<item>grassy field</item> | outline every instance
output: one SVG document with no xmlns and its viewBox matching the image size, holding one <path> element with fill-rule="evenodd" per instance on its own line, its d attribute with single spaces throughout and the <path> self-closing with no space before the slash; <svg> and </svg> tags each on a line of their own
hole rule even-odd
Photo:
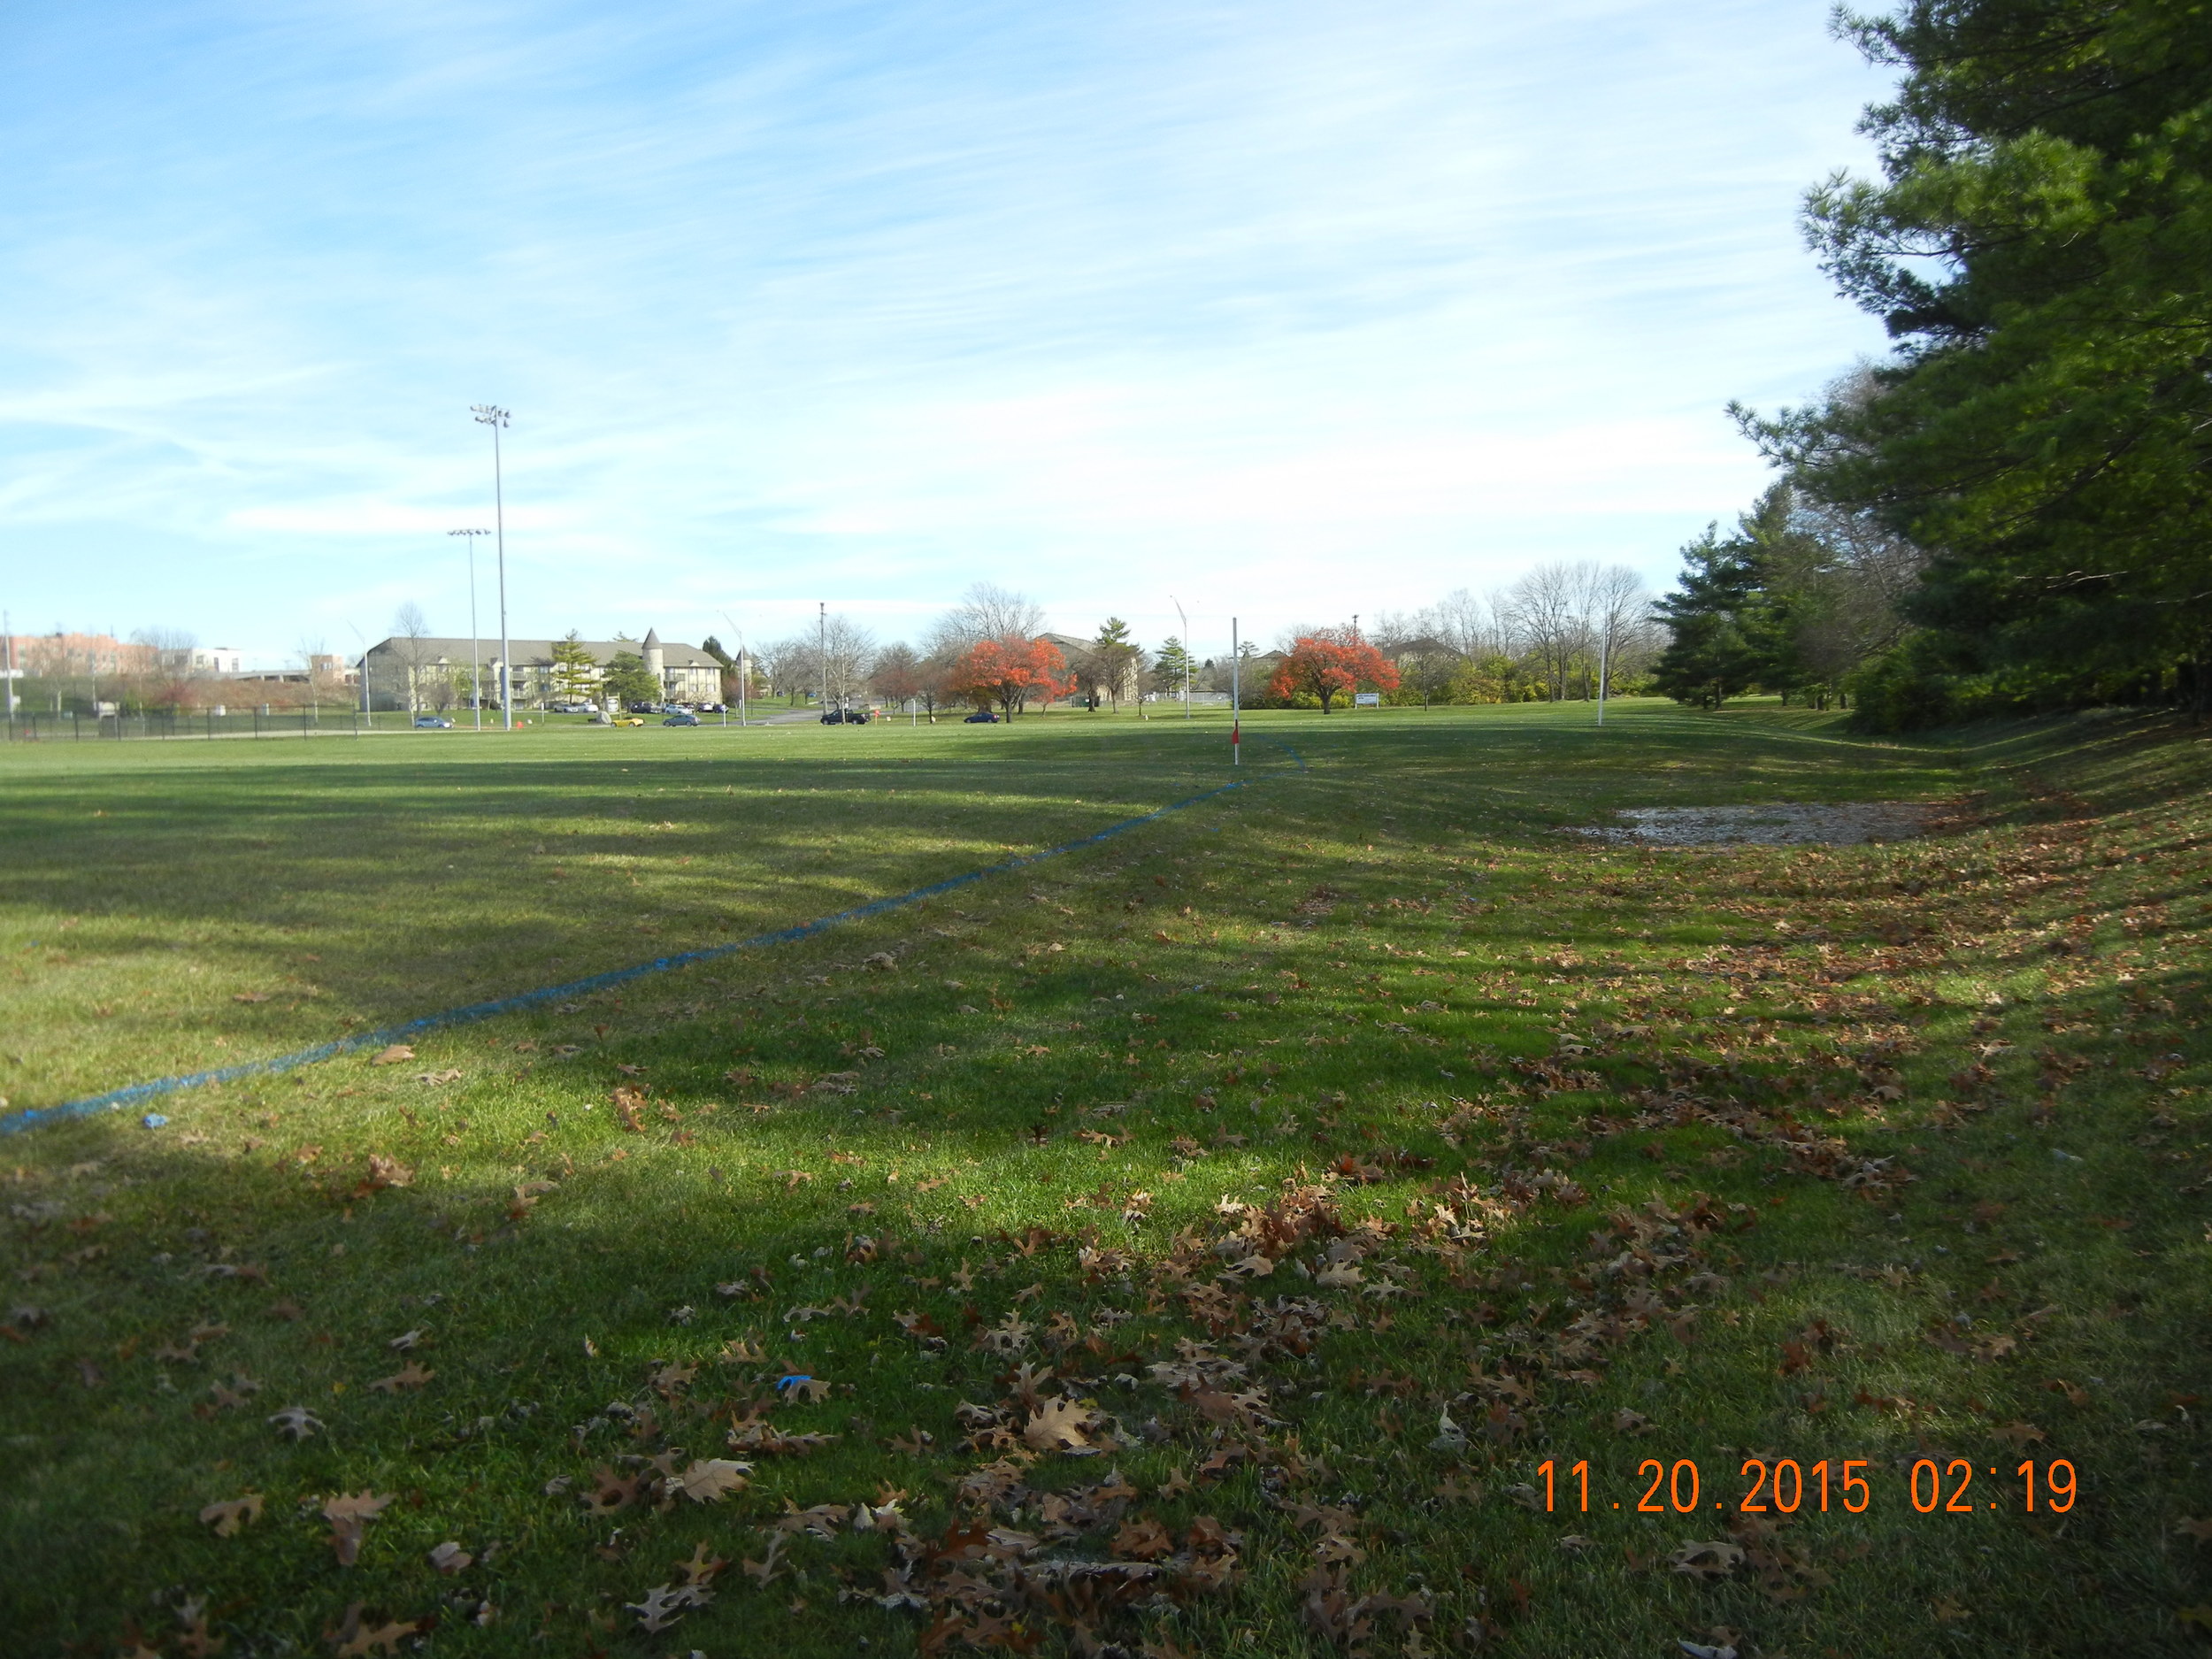
<svg viewBox="0 0 2212 1659">
<path fill-rule="evenodd" d="M 2211 1210 L 2203 1019 L 2212 747 L 2200 730 L 2115 718 L 1872 743 L 1821 717 L 1752 706 L 1715 718 L 1636 703 L 1594 732 L 1579 707 L 1263 717 L 1248 726 L 1243 787 L 1096 844 L 844 928 L 298 1071 L 188 1093 L 0 1141 L 12 1310 L 0 1331 L 2 1628 L 25 1654 L 827 1655 L 986 1649 L 1091 1654 L 1681 1654 L 1680 1641 L 1748 1655 L 2190 1653 L 2212 1628 L 2201 1417 Z M 788 925 L 1067 841 L 1228 782 L 1222 723 L 1052 718 L 1016 726 L 440 733 L 338 741 L 16 749 L 0 763 L 0 1088 L 15 1110 L 302 1045 Z M 1888 847 L 1654 852 L 1558 834 L 1620 807 L 1792 800 L 1941 802 L 1939 833 Z"/>
</svg>

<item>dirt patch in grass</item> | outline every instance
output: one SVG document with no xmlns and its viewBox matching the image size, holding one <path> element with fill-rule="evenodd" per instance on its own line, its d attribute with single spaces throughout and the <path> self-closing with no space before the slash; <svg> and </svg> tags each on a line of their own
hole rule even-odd
<svg viewBox="0 0 2212 1659">
<path fill-rule="evenodd" d="M 1925 803 L 1769 803 L 1752 805 L 1623 809 L 1616 816 L 1626 821 L 1621 825 L 1577 827 L 1571 833 L 1612 842 L 1668 847 L 1777 845 L 1850 845 L 1900 840 L 1924 833 L 1936 814 Z"/>
</svg>

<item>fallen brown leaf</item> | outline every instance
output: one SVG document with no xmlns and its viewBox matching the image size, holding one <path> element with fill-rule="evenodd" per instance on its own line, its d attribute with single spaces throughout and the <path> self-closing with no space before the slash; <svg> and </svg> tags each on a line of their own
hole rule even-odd
<svg viewBox="0 0 2212 1659">
<path fill-rule="evenodd" d="M 424 1368 L 411 1359 L 399 1372 L 371 1382 L 368 1386 L 372 1390 L 391 1393 L 419 1387 L 436 1376 L 434 1371 Z"/>
<path fill-rule="evenodd" d="M 260 1518 L 265 1501 L 260 1494 L 250 1493 L 240 1498 L 211 1503 L 199 1511 L 198 1520 L 211 1526 L 216 1536 L 227 1537 L 234 1535 L 244 1526 Z"/>
</svg>

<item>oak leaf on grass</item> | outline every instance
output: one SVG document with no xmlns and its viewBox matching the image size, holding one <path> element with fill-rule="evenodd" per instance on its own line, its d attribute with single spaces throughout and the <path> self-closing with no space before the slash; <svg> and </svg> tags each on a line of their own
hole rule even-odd
<svg viewBox="0 0 2212 1659">
<path fill-rule="evenodd" d="M 685 1585 L 709 1586 L 720 1571 L 731 1564 L 726 1559 L 712 1554 L 708 1544 L 703 1540 L 696 1544 L 693 1555 L 688 1561 L 676 1563 L 677 1571 L 682 1575 Z"/>
<path fill-rule="evenodd" d="M 380 1651 L 388 1655 L 397 1654 L 400 1642 L 423 1630 L 423 1620 L 368 1620 L 363 1617 L 363 1603 L 356 1602 L 348 1606 L 339 1627 L 325 1630 L 324 1639 L 334 1649 L 334 1659 L 366 1659 Z"/>
<path fill-rule="evenodd" d="M 688 1583 L 681 1586 L 665 1585 L 650 1589 L 641 1602 L 624 1605 L 638 1615 L 641 1629 L 649 1633 L 657 1633 L 671 1627 L 687 1609 L 706 1606 L 713 1600 L 713 1592 L 703 1584 Z"/>
<path fill-rule="evenodd" d="M 718 1502 L 729 1494 L 744 1490 L 753 1466 L 749 1463 L 727 1459 L 695 1459 L 680 1475 L 671 1478 L 674 1491 L 695 1502 Z"/>
<path fill-rule="evenodd" d="M 199 1511 L 198 1517 L 202 1523 L 211 1525 L 217 1537 L 233 1537 L 245 1525 L 259 1519 L 263 1511 L 265 1500 L 261 1494 L 250 1493 L 239 1498 L 211 1503 Z"/>
<path fill-rule="evenodd" d="M 392 1044 L 371 1057 L 370 1064 L 373 1065 L 387 1065 L 404 1063 L 416 1057 L 412 1048 L 404 1044 Z"/>
<path fill-rule="evenodd" d="M 265 1418 L 268 1424 L 276 1426 L 296 1441 L 304 1440 L 324 1427 L 323 1423 L 303 1406 L 292 1404 Z"/>
<path fill-rule="evenodd" d="M 1061 1451 L 1071 1455 L 1093 1455 L 1102 1449 L 1091 1440 L 1092 1412 L 1064 1396 L 1044 1400 L 1022 1429 L 1023 1440 L 1036 1451 Z"/>
<path fill-rule="evenodd" d="M 1125 1522 L 1111 1542 L 1110 1553 L 1116 1559 L 1146 1561 L 1158 1560 L 1174 1553 L 1173 1540 L 1164 1526 L 1154 1517 L 1148 1516 Z"/>
<path fill-rule="evenodd" d="M 351 1566 L 357 1562 L 367 1524 L 393 1502 L 391 1494 L 378 1495 L 365 1486 L 358 1494 L 336 1494 L 326 1500 L 320 1510 L 333 1529 L 328 1542 L 340 1566 Z"/>
<path fill-rule="evenodd" d="M 1710 1582 L 1729 1577 L 1744 1558 L 1745 1549 L 1732 1542 L 1719 1540 L 1687 1543 L 1671 1552 L 1668 1558 L 1675 1572 Z"/>
<path fill-rule="evenodd" d="M 395 1394 L 401 1391 L 419 1388 L 434 1377 L 436 1371 L 421 1366 L 411 1359 L 399 1372 L 372 1381 L 368 1386 L 372 1390 Z"/>
</svg>

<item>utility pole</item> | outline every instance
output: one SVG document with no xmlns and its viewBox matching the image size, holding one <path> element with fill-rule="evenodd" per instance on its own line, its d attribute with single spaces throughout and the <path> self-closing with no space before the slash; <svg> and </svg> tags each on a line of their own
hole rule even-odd
<svg viewBox="0 0 2212 1659">
<path fill-rule="evenodd" d="M 1596 725 L 1601 728 L 1604 723 L 1604 718 L 1607 687 L 1610 631 L 1609 626 L 1601 637 L 1601 657 L 1597 699 Z"/>
<path fill-rule="evenodd" d="M 493 533 L 480 528 L 451 530 L 448 535 L 464 538 L 469 555 L 470 612 L 472 633 L 472 700 L 474 710 L 475 730 L 480 733 L 482 728 L 480 686 L 480 654 L 478 632 L 477 593 L 474 577 L 473 562 L 474 538 Z"/>
<path fill-rule="evenodd" d="M 818 659 L 817 664 L 818 699 L 825 714 L 828 712 L 827 685 L 828 681 L 826 636 L 826 602 L 819 602 L 818 607 Z"/>
<path fill-rule="evenodd" d="M 497 551 L 501 645 L 499 674 L 503 729 L 513 730 L 511 647 L 508 634 L 503 552 L 503 496 L 500 433 L 510 422 L 510 411 L 488 404 L 471 406 L 476 422 L 490 426 L 495 444 L 495 533 Z"/>
<path fill-rule="evenodd" d="M 12 641 L 12 625 L 7 611 L 0 611 L 0 642 L 4 642 L 5 681 L 0 691 L 4 693 L 7 737 L 9 741 L 14 741 L 13 718 L 17 700 L 16 692 L 17 679 Z"/>
</svg>

